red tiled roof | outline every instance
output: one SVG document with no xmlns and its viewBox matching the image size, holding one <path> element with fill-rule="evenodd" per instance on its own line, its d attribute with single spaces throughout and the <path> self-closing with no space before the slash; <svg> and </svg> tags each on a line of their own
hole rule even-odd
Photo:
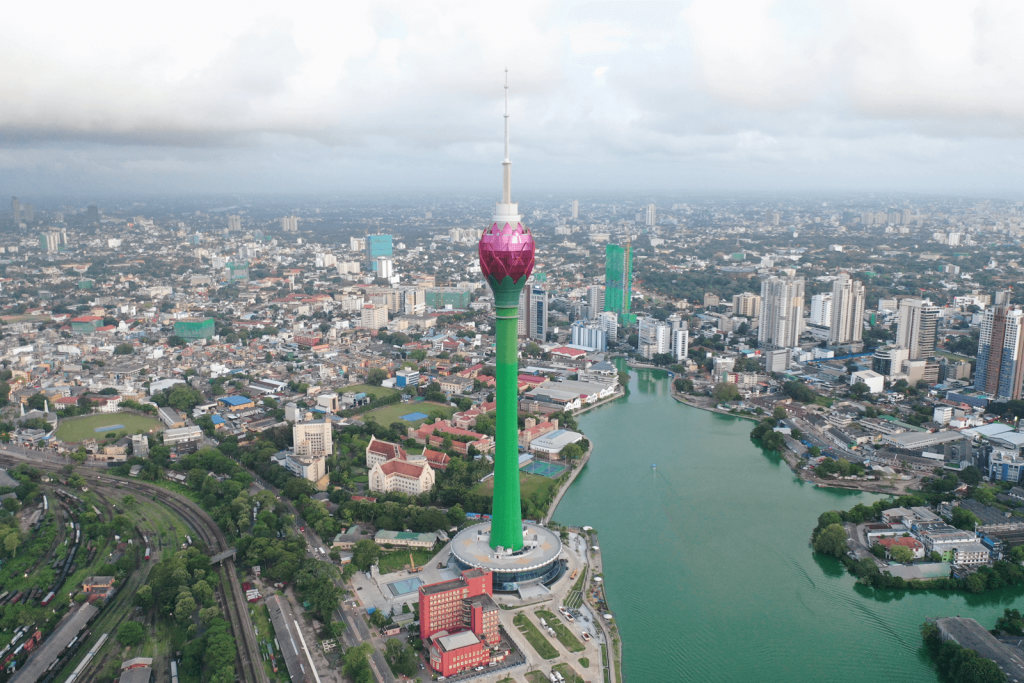
<svg viewBox="0 0 1024 683">
<path fill-rule="evenodd" d="M 423 470 L 422 466 L 396 459 L 380 465 L 383 472 L 386 476 L 396 474 L 417 479 L 421 476 Z"/>
<path fill-rule="evenodd" d="M 446 454 L 442 452 L 429 449 L 425 449 L 423 454 L 429 465 L 435 469 L 445 469 L 450 461 L 450 457 Z"/>
<path fill-rule="evenodd" d="M 406 451 L 396 444 L 382 440 L 378 440 L 373 436 L 368 447 L 368 451 L 383 456 L 389 460 L 394 459 L 400 459 L 404 460 L 406 457 Z"/>
<path fill-rule="evenodd" d="M 559 348 L 552 349 L 550 353 L 553 354 L 567 355 L 573 357 L 573 358 L 586 355 L 586 352 L 580 349 L 575 349 L 567 347 L 557 347 Z"/>
</svg>

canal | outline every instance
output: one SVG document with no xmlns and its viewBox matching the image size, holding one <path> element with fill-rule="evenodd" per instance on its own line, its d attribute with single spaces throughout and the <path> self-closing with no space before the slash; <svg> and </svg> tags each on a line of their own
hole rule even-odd
<svg viewBox="0 0 1024 683">
<path fill-rule="evenodd" d="M 800 481 L 780 458 L 757 449 L 747 438 L 753 423 L 684 406 L 671 399 L 665 371 L 631 369 L 630 392 L 625 398 L 580 417 L 580 426 L 595 446 L 592 458 L 562 501 L 554 517 L 559 523 L 593 526 L 600 533 L 608 598 L 624 640 L 624 674 L 631 683 L 662 681 L 818 683 L 822 681 L 934 683 L 937 679 L 922 648 L 918 629 L 926 616 L 969 615 L 991 629 L 997 616 L 1024 593 L 1020 587 L 978 596 L 944 592 L 922 593 L 878 591 L 857 585 L 836 560 L 812 556 L 807 542 L 820 512 L 876 501 L 877 495 L 819 489 Z"/>
</svg>

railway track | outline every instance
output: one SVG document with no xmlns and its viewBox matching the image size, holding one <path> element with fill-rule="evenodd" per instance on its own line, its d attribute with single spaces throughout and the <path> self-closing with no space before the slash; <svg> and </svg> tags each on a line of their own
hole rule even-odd
<svg viewBox="0 0 1024 683">
<path fill-rule="evenodd" d="M 248 606 L 236 576 L 232 559 L 228 558 L 221 562 L 219 569 L 221 576 L 219 591 L 223 608 L 238 647 L 238 661 L 241 680 L 257 683 L 269 683 L 248 614 Z M 226 537 L 220 529 L 198 505 L 163 488 L 138 482 L 109 478 L 123 489 L 133 490 L 148 495 L 155 495 L 157 501 L 165 505 L 186 522 L 212 553 L 216 553 L 228 549 Z M 105 477 L 94 475 L 101 480 Z"/>
<path fill-rule="evenodd" d="M 220 563 L 221 580 L 219 590 L 228 621 L 237 645 L 237 661 L 240 680 L 250 683 L 271 683 L 264 667 L 251 622 L 248 618 L 248 606 L 235 572 L 233 560 L 229 558 Z M 110 488 L 116 486 L 152 497 L 176 513 L 190 526 L 213 554 L 228 549 L 227 538 L 218 526 L 198 504 L 161 487 L 136 480 L 120 478 L 106 473 L 85 472 L 81 474 L 92 487 Z M 32 467 L 52 472 L 60 472 L 62 468 L 59 464 L 31 461 Z M 15 464 L 26 462 L 27 458 L 19 456 L 0 453 L 0 462 Z"/>
</svg>

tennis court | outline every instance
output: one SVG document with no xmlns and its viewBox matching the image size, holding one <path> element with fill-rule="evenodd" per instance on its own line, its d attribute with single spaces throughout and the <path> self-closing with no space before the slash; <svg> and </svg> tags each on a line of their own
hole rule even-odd
<svg viewBox="0 0 1024 683">
<path fill-rule="evenodd" d="M 533 474 L 537 474 L 545 477 L 554 478 L 560 475 L 566 468 L 565 466 L 543 461 L 532 461 L 519 469 L 523 472 Z"/>
<path fill-rule="evenodd" d="M 425 419 L 429 417 L 428 415 L 421 412 L 414 412 L 401 416 L 401 419 L 405 421 L 412 422 L 419 420 Z"/>
<path fill-rule="evenodd" d="M 124 424 L 116 424 L 114 425 L 105 426 L 94 428 L 94 432 L 100 433 L 104 432 L 113 431 L 124 429 Z"/>
<path fill-rule="evenodd" d="M 391 583 L 386 585 L 395 597 L 416 592 L 423 583 L 419 578 L 411 578 Z"/>
</svg>

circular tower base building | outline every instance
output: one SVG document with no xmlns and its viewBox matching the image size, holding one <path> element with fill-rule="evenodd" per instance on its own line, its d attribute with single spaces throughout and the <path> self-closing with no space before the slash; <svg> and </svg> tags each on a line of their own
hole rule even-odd
<svg viewBox="0 0 1024 683">
<path fill-rule="evenodd" d="M 565 571 L 565 564 L 560 558 L 562 545 L 559 536 L 546 528 L 530 523 L 523 523 L 523 548 L 517 551 L 496 550 L 490 547 L 490 521 L 465 528 L 452 539 L 449 567 L 456 572 L 476 568 L 492 572 L 494 592 L 515 592 L 524 587 L 540 584 L 549 585 L 558 579 Z"/>
</svg>

